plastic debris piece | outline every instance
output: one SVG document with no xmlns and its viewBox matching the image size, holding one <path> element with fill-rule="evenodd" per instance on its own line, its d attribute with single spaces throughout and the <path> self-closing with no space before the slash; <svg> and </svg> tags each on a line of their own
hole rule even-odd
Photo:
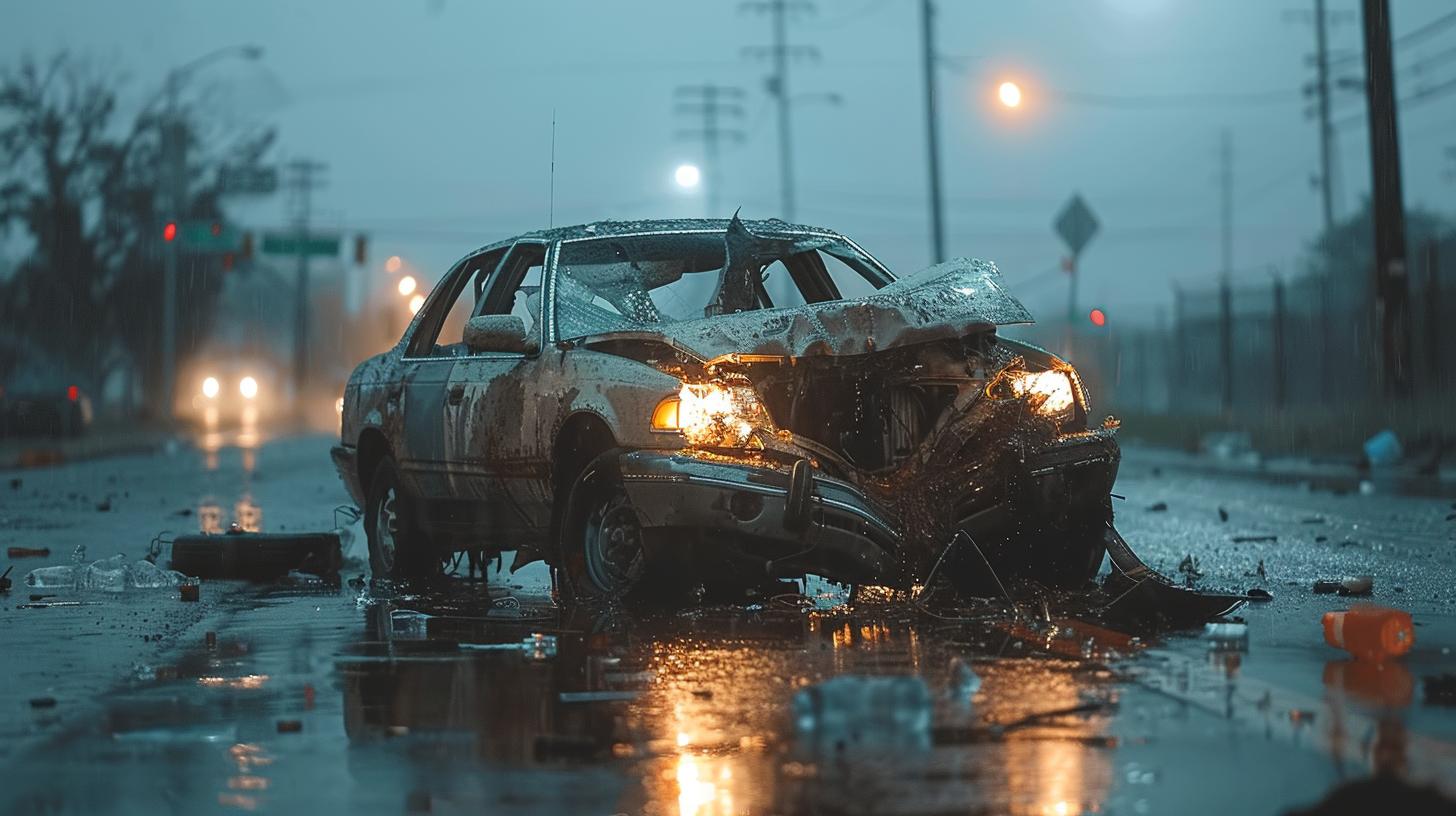
<svg viewBox="0 0 1456 816">
<path fill-rule="evenodd" d="M 27 586 L 38 589 L 71 589 L 119 593 L 131 589 L 153 589 L 177 586 L 186 577 L 179 573 L 159 568 L 147 560 L 128 562 L 122 554 L 108 558 L 95 561 L 87 565 L 60 565 L 38 568 L 30 572 L 25 579 Z M 78 555 L 84 558 L 84 547 L 78 547 Z"/>
<path fill-rule="evenodd" d="M 390 629 L 392 637 L 400 639 L 422 639 L 427 636 L 428 620 L 433 616 L 414 610 L 400 609 L 390 612 Z"/>
<path fill-rule="evenodd" d="M 1268 543 L 1277 541 L 1277 535 L 1243 535 L 1241 536 L 1234 536 L 1230 538 L 1233 543 Z"/>
<path fill-rule="evenodd" d="M 1165 512 L 1168 510 L 1168 506 L 1166 502 L 1159 501 L 1147 507 L 1147 512 Z"/>
<path fill-rule="evenodd" d="M 186 602 L 196 602 L 200 601 L 200 584 L 195 582 L 186 582 L 179 585 L 179 596 L 181 601 Z"/>
<path fill-rule="evenodd" d="M 12 546 L 8 548 L 7 553 L 9 558 L 46 557 L 50 557 L 50 549 Z"/>
<path fill-rule="evenodd" d="M 1339 580 L 1318 580 L 1313 586 L 1313 591 L 1317 594 L 1335 594 L 1352 597 L 1366 597 L 1371 595 L 1373 591 L 1373 576 L 1362 576 L 1346 577 Z"/>
<path fill-rule="evenodd" d="M 300 733 L 303 729 L 303 725 L 301 721 L 296 719 L 283 719 L 277 721 L 276 729 L 278 733 Z"/>
<path fill-rule="evenodd" d="M 1372 436 L 1364 442 L 1363 447 L 1366 462 L 1372 467 L 1387 467 L 1399 463 L 1403 457 L 1403 448 L 1396 434 L 1391 429 L 1385 429 Z"/>
<path fill-rule="evenodd" d="M 1207 623 L 1204 628 L 1204 636 L 1213 649 L 1225 651 L 1248 651 L 1248 628 L 1245 623 L 1233 622 L 1224 623 Z"/>
<path fill-rule="evenodd" d="M 931 698 L 924 680 L 917 676 L 871 676 L 843 675 L 806 688 L 795 694 L 792 705 L 797 735 L 802 744 L 820 751 L 895 750 L 923 750 L 929 748 L 931 735 Z"/>
<path fill-rule="evenodd" d="M 1326 643 L 1332 647 L 1343 649 L 1361 660 L 1381 660 L 1401 656 L 1410 650 L 1415 638 L 1412 619 L 1409 612 L 1371 605 L 1357 605 L 1346 611 L 1326 612 L 1322 621 Z"/>
<path fill-rule="evenodd" d="M 1226 523 L 1229 519 L 1229 513 L 1224 507 L 1220 506 L 1218 508 L 1218 514 L 1221 522 L 1225 522 Z"/>
<path fill-rule="evenodd" d="M 1259 602 L 1268 602 L 1273 600 L 1272 594 L 1266 590 L 1261 588 L 1252 588 L 1247 591 L 1246 596 L 1250 601 Z"/>
</svg>

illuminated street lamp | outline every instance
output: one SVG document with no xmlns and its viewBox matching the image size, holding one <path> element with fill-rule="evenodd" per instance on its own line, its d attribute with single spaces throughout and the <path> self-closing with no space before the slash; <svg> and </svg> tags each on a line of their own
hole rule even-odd
<svg viewBox="0 0 1456 816">
<path fill-rule="evenodd" d="M 674 178 L 677 184 L 684 189 L 693 189 L 697 187 L 701 180 L 701 174 L 700 170 L 696 165 L 690 164 L 682 164 L 675 169 Z"/>
<path fill-rule="evenodd" d="M 412 315 L 417 313 L 423 305 L 425 300 L 424 296 L 420 294 L 416 294 L 409 300 L 409 310 Z"/>
<path fill-rule="evenodd" d="M 415 292 L 417 285 L 416 279 L 412 276 L 407 275 L 399 280 L 397 287 L 398 291 L 401 296 L 408 296 Z"/>
<path fill-rule="evenodd" d="M 388 258 L 385 263 L 385 268 L 387 272 L 392 274 L 399 272 L 402 266 L 402 259 L 397 255 L 393 255 Z"/>
<path fill-rule="evenodd" d="M 1018 84 L 1012 81 L 1004 81 L 998 86 L 997 93 L 999 101 L 1004 107 L 1011 108 L 1015 108 L 1020 106 L 1022 99 L 1022 91 Z"/>
</svg>

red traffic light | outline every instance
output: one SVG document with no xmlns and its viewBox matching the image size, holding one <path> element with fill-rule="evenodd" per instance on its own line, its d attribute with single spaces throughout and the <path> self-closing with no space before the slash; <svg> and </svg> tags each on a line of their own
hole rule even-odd
<svg viewBox="0 0 1456 816">
<path fill-rule="evenodd" d="M 73 384 L 74 385 L 69 385 L 66 391 L 66 396 L 69 401 L 76 402 L 79 400 L 79 390 L 78 386 Z"/>
<path fill-rule="evenodd" d="M 1099 308 L 1094 308 L 1089 313 L 1089 320 L 1094 326 L 1101 327 L 1105 325 L 1107 320 L 1105 312 Z"/>
<path fill-rule="evenodd" d="M 177 237 L 178 229 L 176 222 L 167 222 L 164 226 L 162 235 L 165 242 L 172 242 Z"/>
</svg>

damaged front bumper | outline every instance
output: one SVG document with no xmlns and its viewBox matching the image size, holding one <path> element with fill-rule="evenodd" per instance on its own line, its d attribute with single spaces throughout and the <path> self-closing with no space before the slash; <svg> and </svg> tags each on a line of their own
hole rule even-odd
<svg viewBox="0 0 1456 816">
<path fill-rule="evenodd" d="M 624 454 L 619 461 L 621 482 L 644 528 L 671 529 L 690 534 L 705 533 L 764 563 L 767 575 L 785 577 L 812 573 L 850 583 L 889 583 L 902 573 L 900 532 L 855 486 L 812 470 L 807 460 L 786 461 L 760 456 L 739 457 L 698 452 L 673 453 L 641 450 Z"/>
</svg>

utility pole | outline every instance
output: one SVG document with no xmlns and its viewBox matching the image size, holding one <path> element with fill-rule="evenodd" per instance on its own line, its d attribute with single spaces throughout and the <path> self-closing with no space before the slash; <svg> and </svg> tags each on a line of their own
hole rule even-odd
<svg viewBox="0 0 1456 816">
<path fill-rule="evenodd" d="M 1284 282 L 1276 273 L 1273 281 L 1272 294 L 1272 352 L 1274 403 L 1277 411 L 1281 411 L 1285 408 L 1287 396 L 1286 363 L 1285 359 L 1286 349 L 1286 311 Z"/>
<path fill-rule="evenodd" d="M 296 282 L 293 363 L 293 376 L 295 409 L 301 411 L 308 370 L 310 301 L 309 234 L 313 191 L 323 183 L 320 177 L 326 167 L 323 163 L 306 159 L 297 159 L 286 163 L 287 183 L 294 198 L 295 216 L 294 238 L 296 242 L 297 274 Z"/>
<path fill-rule="evenodd" d="M 1332 170 L 1333 134 L 1330 117 L 1330 93 L 1325 0 L 1314 0 L 1315 16 L 1313 23 L 1316 35 L 1316 91 L 1318 99 L 1318 112 L 1320 143 L 1320 184 L 1324 232 L 1327 236 L 1331 234 L 1334 218 L 1333 209 Z"/>
<path fill-rule="evenodd" d="M 741 144 L 745 136 L 741 129 L 723 126 L 720 120 L 724 118 L 741 119 L 744 114 L 742 103 L 744 95 L 742 88 L 705 83 L 700 85 L 680 86 L 675 91 L 676 103 L 675 110 L 679 115 L 700 116 L 702 121 L 701 128 L 680 130 L 677 137 L 702 141 L 704 149 L 704 182 L 707 217 L 719 217 L 721 175 L 719 165 L 720 142 L 727 141 Z"/>
<path fill-rule="evenodd" d="M 1222 380 L 1222 405 L 1225 415 L 1231 414 L 1233 406 L 1233 383 L 1232 296 L 1231 291 L 1233 238 L 1232 215 L 1232 172 L 1233 152 L 1231 132 L 1226 128 L 1221 133 L 1219 156 L 1220 160 L 1221 241 L 1220 304 L 1220 352 Z"/>
<path fill-rule="evenodd" d="M 936 55 L 934 36 L 934 8 L 932 0 L 921 0 L 922 51 L 926 122 L 927 156 L 929 183 L 931 230 L 931 263 L 939 263 L 945 260 L 943 211 L 938 130 Z"/>
<path fill-rule="evenodd" d="M 1404 216 L 1392 48 L 1388 0 L 1362 0 L 1362 10 L 1366 64 L 1366 88 L 1372 175 L 1372 201 L 1374 213 L 1375 279 L 1375 322 L 1382 346 L 1380 378 L 1387 396 L 1400 397 L 1410 394 L 1410 337 L 1406 234 Z"/>
<path fill-rule="evenodd" d="M 772 45 L 745 49 L 749 53 L 772 59 L 773 73 L 767 81 L 769 93 L 776 98 L 777 108 L 782 217 L 789 221 L 795 220 L 795 198 L 790 106 L 789 64 L 792 57 L 817 57 L 818 51 L 813 46 L 792 45 L 788 42 L 787 27 L 789 14 L 798 11 L 811 12 L 815 6 L 805 0 L 753 0 L 741 4 L 742 8 L 771 15 Z"/>
</svg>

